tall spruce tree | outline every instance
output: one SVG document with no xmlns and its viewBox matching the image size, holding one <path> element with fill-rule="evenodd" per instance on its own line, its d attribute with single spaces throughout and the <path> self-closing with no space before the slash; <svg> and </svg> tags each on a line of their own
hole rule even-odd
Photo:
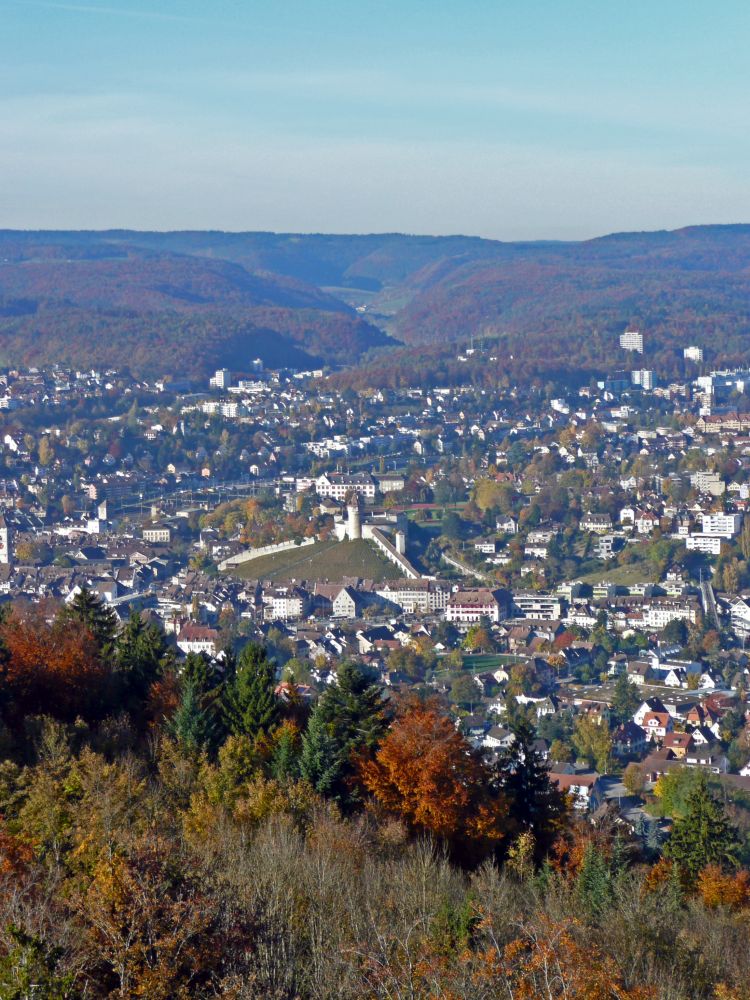
<svg viewBox="0 0 750 1000">
<path fill-rule="evenodd" d="M 316 711 L 331 737 L 337 753 L 339 773 L 329 792 L 345 807 L 354 804 L 359 798 L 354 759 L 359 754 L 375 750 L 386 731 L 389 718 L 381 687 L 376 683 L 372 672 L 355 663 L 346 661 L 338 667 L 336 683 L 329 686 L 320 698 Z"/>
<path fill-rule="evenodd" d="M 591 842 L 586 848 L 576 882 L 576 893 L 580 903 L 586 914 L 592 919 L 600 916 L 613 899 L 613 890 L 612 875 L 606 858 Z"/>
<path fill-rule="evenodd" d="M 91 632 L 101 652 L 111 650 L 117 629 L 117 618 L 113 610 L 107 607 L 101 599 L 87 588 L 83 587 L 80 592 L 76 594 L 70 603 L 64 606 L 60 613 L 60 621 L 73 626 L 83 626 Z"/>
<path fill-rule="evenodd" d="M 320 699 L 319 708 L 323 721 L 327 723 L 333 736 L 344 755 L 348 755 L 352 750 L 361 748 L 374 749 L 387 729 L 386 707 L 381 687 L 375 682 L 373 674 L 356 663 L 345 661 L 338 668 L 336 682 L 328 687 Z"/>
<path fill-rule="evenodd" d="M 726 869 L 737 864 L 738 839 L 722 804 L 711 794 L 705 774 L 701 773 L 696 785 L 688 795 L 685 814 L 675 820 L 670 838 L 664 849 L 665 856 L 677 864 L 691 882 L 695 880 L 702 869 L 709 864 L 716 864 Z"/>
<path fill-rule="evenodd" d="M 175 728 L 179 722 L 184 736 L 181 740 L 186 746 L 192 741 L 187 734 L 194 731 L 200 734 L 200 738 L 191 742 L 212 752 L 216 751 L 228 734 L 224 709 L 222 676 L 204 654 L 189 653 L 181 669 L 181 700 L 173 720 L 173 733 L 180 738 Z"/>
<path fill-rule="evenodd" d="M 270 764 L 270 770 L 272 777 L 281 782 L 286 782 L 295 779 L 299 773 L 299 734 L 295 727 L 288 723 L 281 726 L 275 735 L 276 743 Z"/>
<path fill-rule="evenodd" d="M 534 859 L 537 864 L 546 856 L 559 830 L 566 811 L 565 799 L 559 790 L 550 780 L 548 767 L 534 746 L 535 732 L 529 721 L 519 716 L 512 725 L 514 740 L 510 748 L 498 757 L 495 773 L 497 782 L 508 799 L 509 820 L 519 833 L 530 832 L 534 838 Z"/>
<path fill-rule="evenodd" d="M 216 720 L 212 712 L 205 707 L 205 695 L 200 691 L 198 682 L 193 677 L 183 678 L 180 702 L 170 721 L 169 730 L 185 752 L 196 753 L 212 748 L 217 742 Z"/>
<path fill-rule="evenodd" d="M 626 722 L 631 719 L 641 702 L 641 698 L 635 686 L 628 678 L 627 674 L 624 670 L 618 677 L 615 684 L 612 697 L 611 712 L 613 720 L 618 724 Z"/>
<path fill-rule="evenodd" d="M 145 624 L 139 613 L 134 612 L 116 639 L 114 650 L 114 666 L 121 690 L 120 697 L 128 707 L 135 707 L 145 699 L 152 683 L 162 676 L 163 672 L 173 665 L 173 657 L 162 632 L 157 626 Z"/>
<path fill-rule="evenodd" d="M 243 734 L 253 740 L 262 735 L 268 735 L 273 729 L 279 717 L 279 705 L 275 694 L 276 680 L 275 664 L 268 658 L 265 648 L 255 643 L 249 643 L 242 651 L 238 660 L 236 675 L 230 698 L 228 699 L 232 730 L 237 734 Z"/>
<path fill-rule="evenodd" d="M 341 753 L 336 741 L 331 735 L 328 723 L 324 719 L 319 703 L 311 715 L 305 732 L 302 738 L 302 749 L 299 761 L 300 776 L 305 780 L 321 795 L 336 797 L 341 785 L 343 773 Z"/>
</svg>

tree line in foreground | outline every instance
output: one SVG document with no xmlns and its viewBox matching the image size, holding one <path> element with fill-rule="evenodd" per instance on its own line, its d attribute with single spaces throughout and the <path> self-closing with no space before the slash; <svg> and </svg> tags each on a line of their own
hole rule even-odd
<svg viewBox="0 0 750 1000">
<path fill-rule="evenodd" d="M 0 708 L 2 715 L 0 782 L 0 999 L 33 997 L 422 998 L 577 998 L 739 1000 L 748 996 L 750 880 L 741 866 L 736 832 L 705 781 L 695 781 L 665 845 L 634 836 L 606 812 L 594 823 L 574 814 L 534 749 L 532 728 L 519 719 L 513 749 L 491 762 L 470 747 L 438 701 L 389 699 L 360 664 L 342 663 L 337 681 L 310 705 L 293 682 L 281 685 L 263 647 L 249 643 L 236 659 L 227 653 L 218 668 L 197 655 L 178 665 L 162 634 L 135 615 L 121 630 L 98 600 L 85 591 L 58 613 L 10 611 L 0 623 Z"/>
</svg>

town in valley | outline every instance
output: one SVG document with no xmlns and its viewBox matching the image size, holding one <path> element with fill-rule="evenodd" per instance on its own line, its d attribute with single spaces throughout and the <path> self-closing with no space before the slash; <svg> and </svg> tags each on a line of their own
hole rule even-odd
<svg viewBox="0 0 750 1000">
<path fill-rule="evenodd" d="M 686 379 L 667 383 L 648 367 L 648 333 L 627 329 L 612 345 L 617 367 L 584 385 L 513 383 L 479 389 L 471 380 L 358 391 L 337 389 L 335 370 L 267 370 L 260 358 L 243 374 L 221 369 L 205 384 L 175 377 L 146 381 L 119 371 L 78 371 L 67 368 L 7 369 L 0 379 L 2 419 L 0 590 L 6 602 L 54 607 L 90 591 L 125 624 L 135 614 L 163 632 L 178 658 L 200 653 L 221 672 L 223 659 L 254 640 L 266 644 L 275 659 L 279 693 L 291 684 L 312 701 L 334 680 L 340 662 L 355 660 L 373 673 L 389 697 L 412 691 L 440 696 L 470 743 L 491 755 L 508 749 L 519 716 L 531 722 L 549 772 L 582 813 L 612 810 L 643 839 L 661 837 L 670 819 L 654 789 L 674 768 L 701 770 L 744 810 L 750 799 L 750 742 L 746 719 L 750 686 L 750 516 L 750 370 L 712 371 L 700 346 L 684 344 Z M 498 348 L 471 343 L 456 358 L 467 364 Z"/>
</svg>

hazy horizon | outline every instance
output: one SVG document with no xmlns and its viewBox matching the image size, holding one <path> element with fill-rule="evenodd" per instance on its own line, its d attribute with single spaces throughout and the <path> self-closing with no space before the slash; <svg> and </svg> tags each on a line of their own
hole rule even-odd
<svg viewBox="0 0 750 1000">
<path fill-rule="evenodd" d="M 195 0 L 87 0 L 0 0 L 3 23 L 0 122 L 5 140 L 0 154 L 0 227 L 31 229 L 221 229 L 225 231 L 471 233 L 498 240 L 581 239 L 612 232 L 679 228 L 686 224 L 726 224 L 750 215 L 746 97 L 750 8 L 736 0 L 711 8 L 669 1 L 612 7 L 583 0 L 572 8 L 545 0 L 527 5 L 369 0 L 354 6 L 335 0 L 319 5 L 293 0 L 282 6 L 217 0 L 209 8 Z"/>
<path fill-rule="evenodd" d="M 737 221 L 722 223 L 713 222 L 701 223 L 689 223 L 672 228 L 619 230 L 568 239 L 539 237 L 534 239 L 505 240 L 501 238 L 488 237 L 469 232 L 413 232 L 405 230 L 376 230 L 368 231 L 338 230 L 319 230 L 241 229 L 219 228 L 215 226 L 191 227 L 147 228 L 128 226 L 75 227 L 65 228 L 44 226 L 34 227 L 0 227 L 0 232 L 23 233 L 53 233 L 57 232 L 102 234 L 114 232 L 173 234 L 204 233 L 218 233 L 231 236 L 264 234 L 276 236 L 336 236 L 358 238 L 390 236 L 423 239 L 447 239 L 458 238 L 483 240 L 488 242 L 537 243 L 568 243 L 585 242 L 617 236 L 644 234 L 654 234 L 660 232 L 673 233 L 691 229 L 704 228 L 750 227 L 750 222 Z"/>
</svg>

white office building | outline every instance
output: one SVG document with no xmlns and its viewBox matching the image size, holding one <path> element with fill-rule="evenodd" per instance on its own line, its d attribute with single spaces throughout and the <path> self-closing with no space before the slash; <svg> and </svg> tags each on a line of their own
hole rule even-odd
<svg viewBox="0 0 750 1000">
<path fill-rule="evenodd" d="M 231 380 L 231 372 L 227 369 L 223 368 L 216 371 L 213 377 L 210 378 L 209 383 L 210 387 L 214 388 L 227 389 Z"/>
<path fill-rule="evenodd" d="M 644 347 L 643 336 L 639 331 L 628 330 L 621 334 L 619 340 L 620 346 L 623 350 L 636 352 L 643 355 Z"/>
</svg>

